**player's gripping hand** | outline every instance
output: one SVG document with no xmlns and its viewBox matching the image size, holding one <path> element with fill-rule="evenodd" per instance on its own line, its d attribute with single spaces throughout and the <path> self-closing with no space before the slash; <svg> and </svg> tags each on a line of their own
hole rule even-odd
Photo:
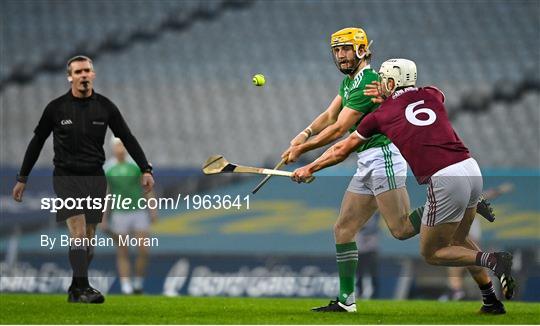
<svg viewBox="0 0 540 326">
<path fill-rule="evenodd" d="M 299 168 L 294 171 L 291 177 L 292 180 L 298 183 L 307 182 L 305 181 L 312 177 L 312 174 L 308 166 L 304 166 L 304 167 Z"/>
<path fill-rule="evenodd" d="M 288 161 L 289 156 L 292 146 L 291 146 L 281 154 L 281 157 L 285 164 L 288 164 L 289 160 Z"/>
<path fill-rule="evenodd" d="M 382 103 L 384 100 L 383 96 L 383 92 L 381 83 L 377 81 L 374 81 L 370 84 L 366 85 L 362 93 L 366 96 L 370 96 L 372 97 L 371 101 L 375 103 Z"/>
<path fill-rule="evenodd" d="M 310 136 L 311 132 L 311 128 L 307 128 L 307 129 L 301 132 L 290 141 L 290 146 L 287 150 L 282 153 L 281 158 L 285 161 L 285 165 L 289 163 L 294 162 L 298 159 L 299 156 L 296 152 L 294 157 L 290 156 L 291 152 L 294 152 L 293 148 L 296 146 L 300 145 L 305 143 Z"/>
<path fill-rule="evenodd" d="M 310 130 L 309 128 L 301 132 L 290 141 L 290 145 L 293 146 L 300 145 L 306 142 L 306 140 L 310 137 L 311 133 L 311 128 Z"/>
<path fill-rule="evenodd" d="M 23 194 L 24 193 L 26 184 L 21 182 L 17 182 L 13 189 L 12 194 L 13 197 L 15 201 L 20 202 L 22 202 Z"/>
<path fill-rule="evenodd" d="M 141 184 L 143 188 L 145 193 L 148 193 L 153 190 L 154 182 L 155 184 L 154 179 L 151 173 L 145 172 L 142 176 L 141 180 Z"/>
<path fill-rule="evenodd" d="M 282 158 L 285 162 L 285 164 L 296 162 L 303 153 L 303 152 L 300 147 L 300 145 L 294 145 L 296 146 L 291 146 L 282 154 Z"/>
</svg>

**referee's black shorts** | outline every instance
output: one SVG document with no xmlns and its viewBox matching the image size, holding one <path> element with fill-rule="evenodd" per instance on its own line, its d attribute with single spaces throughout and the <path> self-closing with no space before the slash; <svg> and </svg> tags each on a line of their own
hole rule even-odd
<svg viewBox="0 0 540 326">
<path fill-rule="evenodd" d="M 90 199 L 101 198 L 101 203 L 103 206 L 107 188 L 107 183 L 105 175 L 102 168 L 90 173 L 76 173 L 59 167 L 55 167 L 53 175 L 53 187 L 57 197 L 62 199 L 68 208 L 64 207 L 58 210 L 56 214 L 56 221 L 61 222 L 73 216 L 84 214 L 87 224 L 96 224 L 101 222 L 103 214 L 102 209 L 93 209 L 88 206 L 86 199 L 89 195 Z M 76 203 L 78 198 L 83 198 L 82 207 L 72 207 L 74 202 Z M 69 198 L 69 202 L 65 200 Z"/>
</svg>

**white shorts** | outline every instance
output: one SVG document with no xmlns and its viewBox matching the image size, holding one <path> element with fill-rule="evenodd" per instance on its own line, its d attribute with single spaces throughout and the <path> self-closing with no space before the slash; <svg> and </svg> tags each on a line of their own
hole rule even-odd
<svg viewBox="0 0 540 326">
<path fill-rule="evenodd" d="M 483 183 L 481 172 L 477 163 L 472 157 L 463 161 L 451 165 L 436 172 L 430 179 L 427 191 L 427 199 L 422 219 L 422 223 L 428 226 L 434 226 L 443 223 L 461 222 L 466 209 L 476 206 L 482 193 Z"/>
<path fill-rule="evenodd" d="M 150 219 L 147 211 L 143 210 L 129 210 L 127 211 L 116 211 L 112 212 L 111 221 L 111 230 L 116 234 L 123 235 L 138 231 L 148 231 L 150 227 Z"/>
<path fill-rule="evenodd" d="M 381 193 L 394 189 L 405 187 L 407 174 L 407 163 L 394 143 L 380 147 L 368 149 L 362 152 L 358 153 L 358 167 L 356 172 L 348 186 L 347 191 L 358 194 L 366 194 L 376 196 Z"/>
</svg>

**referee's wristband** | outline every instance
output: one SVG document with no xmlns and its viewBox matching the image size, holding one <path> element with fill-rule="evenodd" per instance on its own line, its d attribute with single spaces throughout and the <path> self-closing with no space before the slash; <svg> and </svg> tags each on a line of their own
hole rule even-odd
<svg viewBox="0 0 540 326">
<path fill-rule="evenodd" d="M 143 173 L 148 173 L 152 175 L 153 175 L 153 169 L 151 164 L 149 164 L 146 168 L 142 169 L 141 170 L 142 173 L 145 174 Z"/>
<path fill-rule="evenodd" d="M 17 182 L 26 183 L 28 179 L 28 176 L 22 176 L 19 174 L 17 174 L 16 179 Z"/>
</svg>

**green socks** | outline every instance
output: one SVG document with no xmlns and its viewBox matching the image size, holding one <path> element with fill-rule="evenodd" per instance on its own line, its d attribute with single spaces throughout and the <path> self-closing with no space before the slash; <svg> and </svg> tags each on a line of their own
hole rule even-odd
<svg viewBox="0 0 540 326">
<path fill-rule="evenodd" d="M 339 275 L 340 286 L 339 301 L 344 304 L 349 305 L 355 302 L 355 278 L 358 261 L 358 250 L 355 242 L 349 242 L 351 243 L 340 244 L 336 244 L 336 253 Z"/>
<path fill-rule="evenodd" d="M 421 221 L 424 210 L 424 206 L 420 206 L 410 213 L 409 218 L 410 221 L 413 226 L 416 233 L 417 235 L 420 231 Z"/>
<path fill-rule="evenodd" d="M 338 266 L 340 288 L 339 297 L 339 301 L 344 304 L 349 305 L 355 302 L 355 279 L 358 262 L 358 251 L 356 242 L 348 242 L 350 243 L 336 244 L 336 258 Z M 421 221 L 424 210 L 424 206 L 420 206 L 410 213 L 409 218 L 417 234 L 420 232 Z"/>
</svg>

